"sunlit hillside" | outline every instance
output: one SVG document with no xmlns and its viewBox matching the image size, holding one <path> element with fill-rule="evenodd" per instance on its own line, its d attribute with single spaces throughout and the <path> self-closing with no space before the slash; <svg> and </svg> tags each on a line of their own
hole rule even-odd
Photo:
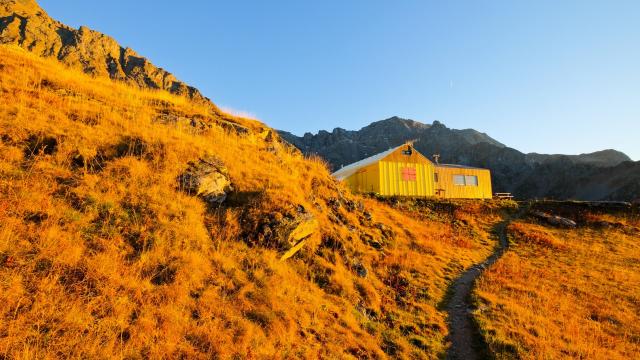
<svg viewBox="0 0 640 360">
<path fill-rule="evenodd" d="M 484 259 L 496 246 L 490 228 L 504 216 L 499 203 L 440 203 L 386 202 L 356 197 L 331 178 L 323 161 L 307 158 L 280 142 L 277 136 L 257 121 L 231 117 L 212 108 L 165 92 L 138 89 L 106 79 L 92 77 L 10 46 L 0 46 L 0 341 L 0 358 L 292 358 L 385 358 L 435 358 L 444 354 L 448 345 L 444 306 L 450 282 L 465 268 Z M 184 189 L 180 176 L 202 159 L 213 161 L 232 180 L 223 204 L 208 203 Z"/>
<path fill-rule="evenodd" d="M 636 359 L 640 354 L 640 217 L 637 209 L 611 212 L 574 208 L 570 206 L 561 213 L 578 220 L 578 228 L 570 230 L 550 227 L 531 219 L 522 219 L 508 227 L 512 243 L 510 251 L 481 277 L 475 294 L 479 309 L 474 312 L 491 352 L 499 359 L 555 359 L 562 358 L 585 359 Z"/>
</svg>

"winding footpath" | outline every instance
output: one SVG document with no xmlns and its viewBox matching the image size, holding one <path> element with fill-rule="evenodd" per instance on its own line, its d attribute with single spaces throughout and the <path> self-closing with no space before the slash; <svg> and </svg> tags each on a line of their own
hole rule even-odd
<svg viewBox="0 0 640 360">
<path fill-rule="evenodd" d="M 504 253 L 508 247 L 508 243 L 506 231 L 507 227 L 513 218 L 508 218 L 495 226 L 495 231 L 499 238 L 499 246 L 490 257 L 483 262 L 475 265 L 462 274 L 452 285 L 452 295 L 447 307 L 448 316 L 449 334 L 452 343 L 447 354 L 447 359 L 456 360 L 471 360 L 484 358 L 482 350 L 478 349 L 480 342 L 478 331 L 472 319 L 472 308 L 470 302 L 470 296 L 475 282 L 485 269 L 495 263 Z"/>
</svg>

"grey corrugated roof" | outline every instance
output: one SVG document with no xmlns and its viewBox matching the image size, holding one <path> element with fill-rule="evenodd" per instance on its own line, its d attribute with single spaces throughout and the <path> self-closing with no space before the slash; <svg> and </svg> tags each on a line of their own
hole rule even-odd
<svg viewBox="0 0 640 360">
<path fill-rule="evenodd" d="M 386 151 L 364 159 L 344 167 L 333 173 L 332 175 L 339 180 L 343 180 L 347 178 L 355 173 L 359 170 L 365 167 L 375 163 L 381 160 L 392 153 L 399 148 L 406 145 L 402 145 L 395 148 L 390 149 Z"/>
<path fill-rule="evenodd" d="M 450 164 L 437 164 L 436 167 L 452 168 L 469 169 L 481 170 L 485 170 L 487 169 L 481 168 L 468 166 L 464 165 Z"/>
</svg>

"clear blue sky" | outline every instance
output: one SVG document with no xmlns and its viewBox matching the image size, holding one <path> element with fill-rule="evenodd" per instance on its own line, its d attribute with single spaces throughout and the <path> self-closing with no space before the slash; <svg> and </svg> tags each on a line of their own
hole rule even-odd
<svg viewBox="0 0 640 360">
<path fill-rule="evenodd" d="M 253 114 L 271 126 L 298 134 L 337 127 L 356 130 L 371 122 L 395 115 L 429 123 L 436 119 L 453 128 L 475 128 L 520 151 L 575 154 L 613 147 L 625 152 L 635 160 L 640 160 L 640 0 L 538 0 L 532 1 L 496 0 L 437 1 L 433 0 L 393 1 L 374 0 L 272 1 L 255 0 L 211 1 L 122 1 L 40 0 L 40 4 L 54 17 L 74 27 L 85 25 L 110 35 L 200 89 L 218 105 Z"/>
</svg>

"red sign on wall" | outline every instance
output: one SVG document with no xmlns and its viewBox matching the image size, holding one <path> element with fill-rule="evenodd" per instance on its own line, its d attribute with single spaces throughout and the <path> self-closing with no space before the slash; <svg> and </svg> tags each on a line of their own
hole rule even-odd
<svg viewBox="0 0 640 360">
<path fill-rule="evenodd" d="M 416 181 L 416 169 L 414 168 L 402 168 L 401 171 L 401 176 L 403 181 Z"/>
</svg>

